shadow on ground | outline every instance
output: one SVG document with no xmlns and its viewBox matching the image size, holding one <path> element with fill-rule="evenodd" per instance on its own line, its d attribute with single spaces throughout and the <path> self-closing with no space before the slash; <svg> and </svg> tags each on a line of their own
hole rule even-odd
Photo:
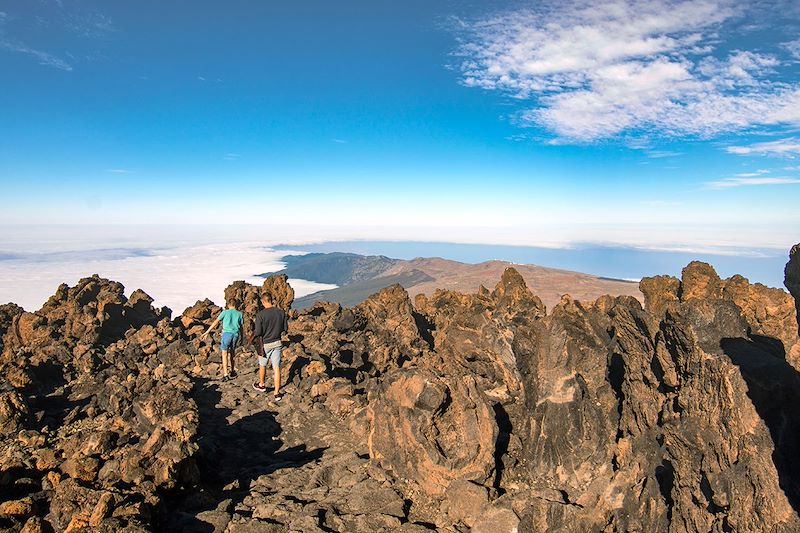
<svg viewBox="0 0 800 533">
<path fill-rule="evenodd" d="M 167 497 L 158 529 L 165 531 L 210 532 L 215 529 L 212 524 L 196 516 L 207 511 L 230 512 L 248 495 L 251 482 L 262 476 L 271 474 L 281 469 L 298 467 L 322 457 L 324 449 L 307 450 L 304 445 L 280 450 L 283 442 L 278 438 L 282 430 L 275 418 L 276 412 L 269 410 L 266 403 L 264 409 L 232 422 L 227 421 L 234 409 L 219 406 L 222 396 L 219 383 L 203 378 L 194 380 L 193 397 L 198 405 L 199 419 L 196 460 L 200 475 L 199 485 L 186 488 Z"/>
</svg>

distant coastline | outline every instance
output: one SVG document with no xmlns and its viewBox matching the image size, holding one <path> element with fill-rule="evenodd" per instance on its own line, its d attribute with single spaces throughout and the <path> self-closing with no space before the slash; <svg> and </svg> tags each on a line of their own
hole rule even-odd
<svg viewBox="0 0 800 533">
<path fill-rule="evenodd" d="M 783 289 L 783 271 L 787 258 L 786 250 L 764 249 L 753 249 L 747 254 L 649 250 L 631 247 L 598 245 L 594 244 L 578 245 L 567 248 L 551 248 L 528 246 L 468 244 L 416 241 L 369 241 L 343 240 L 306 244 L 280 244 L 269 248 L 282 254 L 281 259 L 295 252 L 339 252 L 363 255 L 381 255 L 396 259 L 408 260 L 420 257 L 436 257 L 473 264 L 494 260 L 500 260 L 520 264 L 529 264 L 584 273 L 612 280 L 630 281 L 661 274 L 680 276 L 681 271 L 689 262 L 697 260 L 711 264 L 723 278 L 738 274 L 745 276 L 749 281 Z"/>
</svg>

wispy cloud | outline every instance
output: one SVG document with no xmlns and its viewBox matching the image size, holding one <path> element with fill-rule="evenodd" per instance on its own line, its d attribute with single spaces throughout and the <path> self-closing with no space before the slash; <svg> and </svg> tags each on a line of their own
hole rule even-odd
<svg viewBox="0 0 800 533">
<path fill-rule="evenodd" d="M 240 154 L 236 153 L 226 153 L 223 157 L 223 159 L 231 161 L 232 160 L 238 160 L 241 156 Z"/>
<path fill-rule="evenodd" d="M 59 54 L 54 54 L 43 49 L 35 43 L 31 43 L 30 26 L 36 26 L 40 33 L 46 32 L 50 37 L 50 43 L 71 35 L 76 35 L 87 41 L 93 41 L 116 31 L 112 18 L 100 12 L 81 9 L 64 9 L 60 0 L 46 2 L 31 3 L 31 11 L 21 15 L 17 12 L 10 15 L 4 11 L 0 11 L 0 50 L 25 54 L 37 60 L 39 64 L 70 72 L 76 63 L 84 61 L 95 61 L 104 56 L 100 51 L 79 53 L 74 55 L 65 50 Z M 70 46 L 75 47 L 77 43 L 73 40 L 64 42 L 63 48 Z M 59 9 L 55 10 L 47 3 L 56 5 Z"/>
<path fill-rule="evenodd" d="M 800 179 L 783 177 L 766 177 L 762 178 L 756 177 L 751 178 L 729 178 L 711 182 L 707 182 L 706 186 L 711 189 L 725 189 L 746 186 L 788 185 L 793 184 L 800 184 Z"/>
<path fill-rule="evenodd" d="M 83 12 L 72 14 L 66 17 L 64 21 L 64 27 L 73 33 L 83 37 L 92 38 L 102 37 L 117 30 L 111 17 L 97 12 Z"/>
<path fill-rule="evenodd" d="M 330 140 L 332 140 L 332 142 L 339 144 L 347 144 L 348 142 L 347 140 L 336 138 Z"/>
<path fill-rule="evenodd" d="M 107 172 L 112 173 L 121 174 L 125 174 L 132 173 L 132 171 L 127 169 L 116 168 L 114 169 L 107 169 Z"/>
<path fill-rule="evenodd" d="M 800 138 L 792 138 L 794 137 L 772 141 L 756 143 L 744 146 L 732 146 L 725 148 L 728 153 L 743 155 L 769 155 L 793 158 L 800 155 Z"/>
<path fill-rule="evenodd" d="M 752 172 L 737 173 L 735 176 L 738 177 L 745 178 L 761 176 L 761 175 L 768 174 L 770 171 L 766 169 L 759 169 L 759 170 Z"/>
<path fill-rule="evenodd" d="M 600 3 L 587 0 L 559 3 L 545 0 L 533 8 L 513 11 L 467 25 L 459 52 L 464 85 L 500 91 L 531 104 L 519 117 L 523 125 L 538 125 L 569 141 L 592 141 L 627 133 L 706 137 L 759 125 L 800 124 L 800 85 L 774 83 L 769 79 L 784 62 L 777 55 L 751 50 L 736 50 L 723 54 L 716 49 L 724 37 L 725 24 L 742 18 L 745 4 L 728 0 L 618 0 Z"/>
<path fill-rule="evenodd" d="M 48 66 L 65 71 L 73 71 L 72 65 L 63 59 L 57 56 L 44 51 L 32 48 L 22 43 L 6 40 L 0 40 L 0 49 L 28 55 L 36 59 L 40 65 Z"/>
<path fill-rule="evenodd" d="M 799 39 L 783 43 L 782 42 L 782 46 L 796 59 L 800 60 L 800 39 Z"/>
<path fill-rule="evenodd" d="M 677 151 L 659 150 L 647 150 L 646 153 L 647 157 L 656 159 L 665 158 L 676 157 L 684 154 L 682 152 Z"/>
<path fill-rule="evenodd" d="M 206 78 L 202 76 L 197 76 L 197 78 L 200 82 L 201 81 L 205 82 L 206 80 Z"/>
</svg>

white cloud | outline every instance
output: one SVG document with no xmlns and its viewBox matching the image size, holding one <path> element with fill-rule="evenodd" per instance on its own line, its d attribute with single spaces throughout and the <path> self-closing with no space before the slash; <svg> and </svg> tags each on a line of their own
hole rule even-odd
<svg viewBox="0 0 800 533">
<path fill-rule="evenodd" d="M 782 42 L 782 46 L 796 59 L 800 60 L 800 39 L 799 39 L 783 43 Z"/>
<path fill-rule="evenodd" d="M 730 178 L 706 183 L 707 187 L 713 189 L 723 189 L 747 186 L 785 185 L 790 184 L 800 184 L 800 179 L 781 177 L 774 177 L 764 178 L 752 177 L 748 178 Z"/>
<path fill-rule="evenodd" d="M 262 242 L 191 243 L 170 245 L 154 240 L 151 244 L 141 240 L 135 247 L 124 248 L 115 240 L 98 241 L 77 237 L 67 243 L 68 249 L 47 249 L 46 240 L 35 243 L 40 248 L 33 252 L 17 252 L 15 259 L 0 262 L 0 291 L 5 301 L 13 301 L 32 311 L 38 309 L 63 281 L 73 285 L 80 278 L 96 273 L 104 277 L 123 283 L 128 295 L 139 287 L 153 297 L 157 306 L 168 305 L 175 316 L 199 299 L 207 297 L 218 303 L 222 303 L 224 288 L 236 279 L 259 285 L 264 281 L 256 274 L 283 269 L 280 259 L 285 253 L 265 249 Z M 297 297 L 337 286 L 296 279 L 289 279 Z M 59 243 L 57 248 L 63 248 L 66 244 Z"/>
<path fill-rule="evenodd" d="M 240 154 L 236 153 L 226 153 L 223 158 L 224 159 L 229 161 L 238 160 L 241 156 Z"/>
<path fill-rule="evenodd" d="M 648 150 L 646 153 L 647 157 L 655 159 L 667 158 L 676 157 L 684 154 L 682 153 L 684 152 L 666 150 Z"/>
<path fill-rule="evenodd" d="M 131 173 L 132 171 L 127 169 L 123 169 L 117 168 L 115 169 L 107 169 L 107 172 L 119 174 L 124 174 Z"/>
<path fill-rule="evenodd" d="M 611 137 L 624 132 L 646 132 L 669 136 L 692 135 L 704 137 L 759 125 L 800 124 L 800 86 L 774 83 L 767 79 L 783 64 L 776 55 L 747 50 L 734 50 L 723 56 L 716 51 L 725 23 L 737 19 L 744 11 L 732 0 L 617 0 L 599 3 L 581 0 L 560 4 L 545 1 L 532 9 L 514 11 L 469 25 L 468 34 L 461 47 L 463 84 L 504 92 L 533 105 L 521 114 L 521 124 L 543 126 L 567 141 L 588 141 Z"/>
<path fill-rule="evenodd" d="M 31 48 L 21 43 L 4 40 L 0 42 L 0 48 L 8 51 L 26 54 L 35 58 L 40 65 L 48 66 L 65 71 L 72 71 L 73 67 L 63 59 L 49 53 L 39 50 Z"/>
<path fill-rule="evenodd" d="M 116 28 L 111 17 L 98 12 L 81 12 L 79 13 L 73 13 L 65 16 L 64 21 L 64 27 L 68 30 L 82 37 L 89 38 L 99 38 L 116 31 Z"/>
<path fill-rule="evenodd" d="M 771 171 L 764 169 L 759 169 L 759 170 L 752 172 L 748 172 L 740 173 L 736 174 L 736 177 L 746 178 L 753 177 L 761 176 L 762 175 L 767 174 Z"/>
<path fill-rule="evenodd" d="M 725 148 L 728 153 L 740 155 L 773 155 L 792 158 L 800 154 L 800 139 L 796 138 L 788 138 L 780 140 L 756 143 L 745 146 L 732 146 Z"/>
</svg>

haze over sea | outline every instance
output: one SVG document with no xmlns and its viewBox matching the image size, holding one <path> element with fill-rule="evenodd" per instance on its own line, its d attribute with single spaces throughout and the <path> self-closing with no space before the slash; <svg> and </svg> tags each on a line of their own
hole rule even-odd
<svg viewBox="0 0 800 533">
<path fill-rule="evenodd" d="M 550 228 L 537 245 L 525 245 L 535 239 L 510 232 L 497 244 L 482 244 L 480 233 L 475 233 L 473 242 L 420 241 L 418 235 L 437 235 L 447 239 L 447 233 L 420 230 L 406 234 L 394 232 L 404 238 L 396 240 L 380 239 L 387 231 L 381 228 L 341 228 L 322 231 L 318 228 L 295 226 L 7 226 L 0 237 L 0 303 L 14 302 L 29 310 L 37 310 L 61 283 L 73 284 L 80 278 L 95 274 L 123 283 L 127 295 L 139 287 L 154 298 L 156 305 L 170 307 L 176 315 L 199 299 L 208 298 L 222 305 L 224 288 L 233 281 L 241 280 L 260 285 L 258 274 L 282 269 L 281 256 L 300 253 L 340 251 L 405 259 L 417 257 L 441 257 L 472 264 L 495 259 L 577 271 L 613 278 L 633 279 L 660 274 L 680 275 L 681 268 L 694 259 L 711 262 L 723 277 L 739 273 L 754 281 L 781 288 L 787 249 L 695 246 L 670 247 L 655 240 L 652 247 L 620 243 L 589 243 L 563 240 L 569 233 L 569 228 Z M 292 278 L 291 283 L 298 297 L 336 286 Z M 356 233 L 368 239 L 353 240 Z"/>
</svg>

